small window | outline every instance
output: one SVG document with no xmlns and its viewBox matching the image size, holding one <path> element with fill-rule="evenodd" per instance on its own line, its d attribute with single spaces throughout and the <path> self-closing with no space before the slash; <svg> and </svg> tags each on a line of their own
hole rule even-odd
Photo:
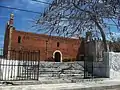
<svg viewBox="0 0 120 90">
<path fill-rule="evenodd" d="M 21 36 L 18 36 L 18 43 L 21 43 Z"/>
<path fill-rule="evenodd" d="M 47 43 L 48 43 L 47 39 L 46 42 Z"/>
<path fill-rule="evenodd" d="M 59 47 L 59 42 L 57 42 L 57 47 Z"/>
</svg>

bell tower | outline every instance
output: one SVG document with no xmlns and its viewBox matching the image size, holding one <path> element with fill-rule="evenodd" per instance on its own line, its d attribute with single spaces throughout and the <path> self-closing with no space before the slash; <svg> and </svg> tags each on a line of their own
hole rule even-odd
<svg viewBox="0 0 120 90">
<path fill-rule="evenodd" d="M 8 22 L 7 23 L 4 37 L 4 57 L 7 58 L 8 58 L 9 51 L 11 48 L 11 42 L 12 32 L 14 28 L 13 26 L 14 20 L 14 14 L 10 14 L 10 17 Z"/>
<path fill-rule="evenodd" d="M 14 14 L 12 12 L 10 15 L 10 19 L 7 24 L 9 26 L 13 26 L 14 22 Z"/>
</svg>

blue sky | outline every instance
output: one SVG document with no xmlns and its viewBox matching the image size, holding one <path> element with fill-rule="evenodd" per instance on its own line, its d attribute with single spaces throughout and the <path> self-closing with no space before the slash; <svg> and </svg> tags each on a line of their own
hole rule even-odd
<svg viewBox="0 0 120 90">
<path fill-rule="evenodd" d="M 38 18 L 40 14 L 33 13 L 27 12 L 16 10 L 14 10 L 3 8 L 0 7 L 0 48 L 2 48 L 4 43 L 4 38 L 5 28 L 6 24 L 9 19 L 11 13 L 14 13 L 14 25 L 17 30 L 27 31 L 32 32 L 36 32 L 36 30 L 31 28 L 31 27 L 33 24 L 32 20 L 37 18 L 37 16 Z M 39 12 L 43 13 L 44 10 L 47 6 L 48 8 L 48 5 L 43 3 L 37 2 L 30 0 L 0 0 L 0 5 L 5 6 L 17 8 L 28 10 L 34 11 L 35 12 Z M 52 0 L 37 0 L 40 1 L 51 3 Z M 111 29 L 113 32 L 117 30 L 115 26 L 111 26 Z M 117 34 L 117 36 L 120 36 L 120 33 L 116 33 L 117 32 L 113 33 L 116 35 Z"/>
<path fill-rule="evenodd" d="M 6 24 L 9 19 L 10 15 L 10 13 L 14 13 L 14 25 L 17 30 L 27 31 L 31 32 L 35 32 L 37 31 L 31 28 L 31 27 L 33 24 L 33 19 L 37 19 L 35 18 L 39 17 L 40 14 L 28 12 L 16 10 L 9 9 L 3 8 L 0 7 L 0 48 L 2 48 L 3 47 L 4 39 L 5 28 Z M 37 12 L 43 12 L 44 10 L 44 8 L 48 7 L 48 5 L 43 3 L 37 2 L 30 0 L 0 0 L 0 5 L 3 6 L 18 8 L 32 11 Z M 50 1 L 52 0 L 41 0 L 40 1 L 52 3 Z"/>
</svg>

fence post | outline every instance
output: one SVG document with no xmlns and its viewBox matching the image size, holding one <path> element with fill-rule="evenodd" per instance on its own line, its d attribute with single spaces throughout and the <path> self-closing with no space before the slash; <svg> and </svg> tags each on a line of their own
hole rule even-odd
<svg viewBox="0 0 120 90">
<path fill-rule="evenodd" d="M 37 81 L 39 78 L 39 68 L 40 56 L 40 49 L 38 52 L 38 68 L 37 77 Z"/>
</svg>

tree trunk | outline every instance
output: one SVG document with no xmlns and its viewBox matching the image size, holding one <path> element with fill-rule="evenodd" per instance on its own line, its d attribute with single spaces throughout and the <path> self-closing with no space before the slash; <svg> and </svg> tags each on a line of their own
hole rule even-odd
<svg viewBox="0 0 120 90">
<path fill-rule="evenodd" d="M 97 21 L 96 17 L 92 12 L 85 10 L 84 10 L 80 8 L 74 3 L 73 2 L 73 6 L 81 11 L 88 13 L 91 17 L 91 18 L 95 23 L 100 31 L 103 41 L 104 45 L 104 49 L 106 53 L 108 51 L 107 48 L 106 37 L 104 32 L 102 28 Z"/>
<path fill-rule="evenodd" d="M 104 49 L 106 53 L 108 51 L 107 46 L 107 44 L 105 34 L 103 30 L 99 24 L 95 19 L 94 21 L 100 31 L 103 41 L 104 45 Z"/>
</svg>

